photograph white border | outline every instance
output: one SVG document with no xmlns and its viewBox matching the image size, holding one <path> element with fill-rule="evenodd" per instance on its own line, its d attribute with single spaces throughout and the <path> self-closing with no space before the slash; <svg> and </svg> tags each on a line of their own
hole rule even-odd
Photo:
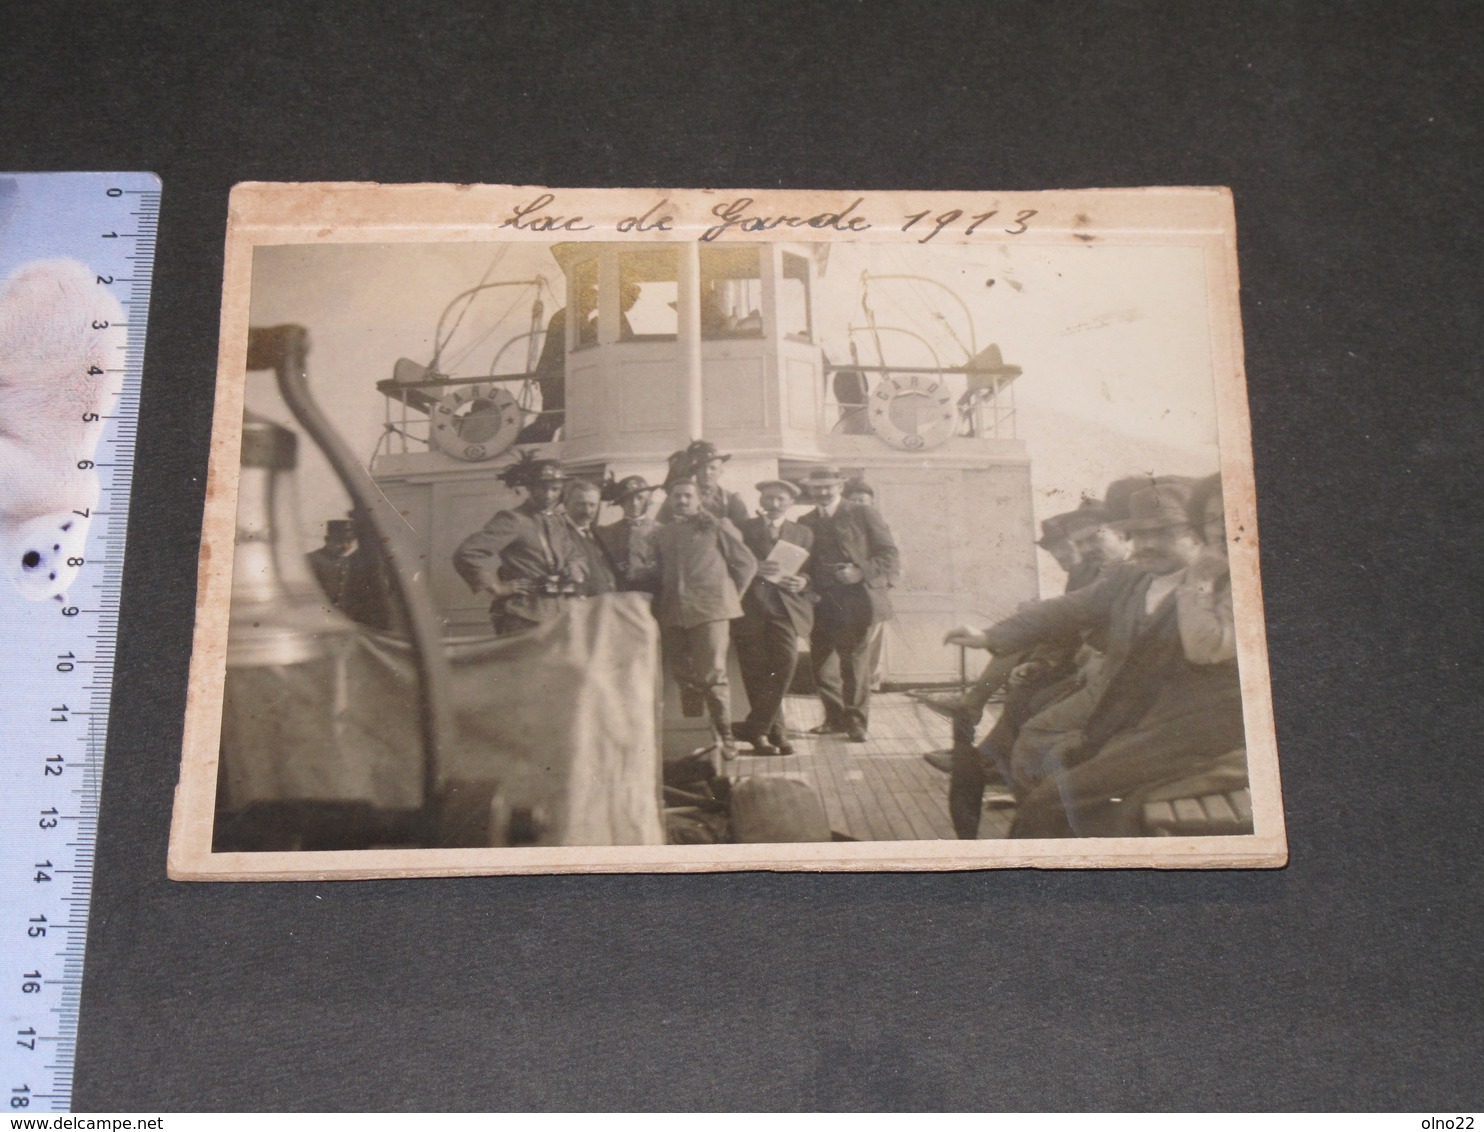
<svg viewBox="0 0 1484 1132">
<path fill-rule="evenodd" d="M 196 619 L 180 779 L 176 792 L 167 870 L 177 880 L 295 880 L 467 875 L 628 872 L 957 870 L 1016 867 L 1281 868 L 1287 857 L 1259 572 L 1259 547 L 1246 384 L 1243 366 L 1234 211 L 1231 194 L 1224 188 L 1156 188 L 993 193 L 957 193 L 638 189 L 565 190 L 514 186 L 243 183 L 233 189 L 229 209 L 218 375 L 199 569 Z M 747 198 L 747 217 L 792 217 L 804 222 L 755 232 L 734 224 L 715 237 L 718 241 L 919 242 L 922 232 L 901 232 L 903 219 L 920 212 L 1025 216 L 1037 243 L 1196 246 L 1204 250 L 1219 444 L 1243 699 L 1254 832 L 1243 836 L 843 842 L 794 844 L 448 849 L 376 849 L 329 852 L 211 852 L 225 672 L 254 248 L 277 244 L 631 240 L 639 245 L 697 239 L 718 225 L 723 208 Z M 570 227 L 545 231 L 509 223 L 527 203 L 549 194 L 551 202 L 526 216 L 563 216 Z M 623 222 L 646 214 L 663 200 L 668 230 L 637 232 Z M 1014 241 L 1003 225 L 974 232 L 975 245 Z M 848 217 L 814 226 L 808 219 L 842 215 Z M 946 229 L 938 239 L 962 242 L 962 235 Z"/>
</svg>

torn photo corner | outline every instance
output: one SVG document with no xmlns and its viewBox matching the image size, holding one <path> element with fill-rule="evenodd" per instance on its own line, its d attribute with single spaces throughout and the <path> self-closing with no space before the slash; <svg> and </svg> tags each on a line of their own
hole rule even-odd
<svg viewBox="0 0 1484 1132">
<path fill-rule="evenodd" d="M 1287 857 L 1266 653 L 1232 199 L 1221 187 L 960 193 L 540 188 L 512 186 L 250 183 L 231 194 L 219 368 L 186 732 L 168 864 L 175 879 L 306 879 L 557 872 L 974 869 L 1004 867 L 1280 867 Z"/>
</svg>

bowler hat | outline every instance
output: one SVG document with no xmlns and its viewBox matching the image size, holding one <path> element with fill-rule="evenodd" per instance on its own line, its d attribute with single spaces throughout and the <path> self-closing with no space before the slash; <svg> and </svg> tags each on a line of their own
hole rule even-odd
<svg viewBox="0 0 1484 1132">
<path fill-rule="evenodd" d="M 874 488 L 862 477 L 856 477 L 848 480 L 844 485 L 843 494 L 848 495 L 859 493 L 863 493 L 875 498 Z"/>
<path fill-rule="evenodd" d="M 332 519 L 326 521 L 326 539 L 349 539 L 354 538 L 354 525 L 350 519 Z"/>
<path fill-rule="evenodd" d="M 1190 517 L 1186 506 L 1188 494 L 1168 486 L 1154 486 L 1134 492 L 1129 499 L 1130 518 L 1118 525 L 1128 533 L 1143 532 L 1190 525 Z"/>
<path fill-rule="evenodd" d="M 769 489 L 781 489 L 795 499 L 802 493 L 800 487 L 796 484 L 784 479 L 767 479 L 756 484 L 755 489 L 760 493 Z"/>
</svg>

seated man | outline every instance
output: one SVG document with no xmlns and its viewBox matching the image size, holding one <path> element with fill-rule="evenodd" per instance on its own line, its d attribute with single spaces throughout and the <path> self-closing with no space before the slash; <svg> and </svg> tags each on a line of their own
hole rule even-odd
<svg viewBox="0 0 1484 1132">
<path fill-rule="evenodd" d="M 992 659 L 965 693 L 963 704 L 954 717 L 954 745 L 951 751 L 932 752 L 924 756 L 931 766 L 950 774 L 948 805 L 955 830 L 961 839 L 977 838 L 986 788 L 992 781 L 1004 788 L 1011 780 L 1010 766 L 1013 746 L 1023 725 L 1046 708 L 1073 693 L 1078 688 L 1078 657 L 1083 638 L 1075 632 L 1060 640 L 1043 642 L 1022 654 L 1010 654 Z M 1093 529 L 1084 527 L 1084 509 L 1052 516 L 1041 523 L 1042 535 L 1036 545 L 1047 552 L 1068 575 L 1064 591 L 1070 593 L 1094 581 L 1104 566 L 1101 559 L 1084 561 L 1083 553 L 1068 532 L 1071 527 L 1083 538 L 1083 549 L 1089 549 L 1086 539 Z M 974 730 L 989 700 L 1002 687 L 1007 687 L 1001 712 L 993 727 L 977 747 L 974 742 Z M 974 632 L 966 628 L 951 632 L 944 643 L 953 642 L 955 632 Z"/>
<path fill-rule="evenodd" d="M 1024 799 L 1010 833 L 1013 837 L 1129 836 L 1141 834 L 1142 801 L 1152 790 L 1205 776 L 1233 778 L 1232 756 L 1245 742 L 1229 570 L 1225 554 L 1224 511 L 1218 476 L 1196 484 L 1189 506 L 1189 522 L 1204 544 L 1182 569 L 1171 598 L 1179 649 L 1167 645 L 1159 667 L 1151 667 L 1136 681 L 1110 685 L 1080 732 L 1066 737 L 1057 753 L 1056 773 Z"/>
<path fill-rule="evenodd" d="M 727 668 L 731 621 L 742 615 L 740 597 L 755 576 L 759 564 L 731 522 L 702 509 L 700 489 L 693 477 L 668 482 L 667 487 L 674 520 L 658 528 L 649 544 L 650 561 L 638 570 L 639 579 L 653 578 L 659 585 L 653 611 L 661 629 L 661 642 L 666 665 L 680 687 L 686 714 L 699 714 L 702 704 L 709 715 L 717 747 L 724 759 L 735 759 L 736 751 L 731 725 Z"/>
<path fill-rule="evenodd" d="M 1135 493 L 1130 502 L 1131 519 L 1124 525 L 1132 538 L 1134 551 L 1131 563 L 1117 566 L 1089 586 L 1068 595 L 1032 605 L 981 633 L 955 629 L 948 640 L 1005 655 L 1074 633 L 1098 632 L 1107 644 L 1099 682 L 1077 709 L 1064 709 L 1066 729 L 1062 739 L 1037 751 L 1037 763 L 1013 768 L 1023 783 L 1038 782 L 1034 790 L 1063 786 L 1070 770 L 1091 759 L 1111 736 L 1142 719 L 1171 675 L 1186 663 L 1176 617 L 1176 592 L 1204 545 L 1191 523 L 1184 498 L 1174 489 L 1154 487 Z"/>
</svg>

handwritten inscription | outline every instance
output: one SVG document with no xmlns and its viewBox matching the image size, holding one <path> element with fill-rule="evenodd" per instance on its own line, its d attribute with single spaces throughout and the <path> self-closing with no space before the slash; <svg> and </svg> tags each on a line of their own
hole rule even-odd
<svg viewBox="0 0 1484 1132">
<path fill-rule="evenodd" d="M 616 227 L 621 232 L 669 231 L 674 217 L 664 212 L 669 205 L 669 200 L 662 200 L 639 216 L 630 216 L 619 222 Z"/>
<path fill-rule="evenodd" d="M 710 211 L 723 222 L 706 230 L 701 237 L 702 242 L 711 242 L 731 228 L 750 233 L 770 231 L 780 227 L 826 229 L 842 232 L 859 232 L 869 230 L 873 225 L 863 217 L 851 217 L 852 213 L 863 203 L 864 198 L 858 198 L 840 212 L 826 212 L 807 217 L 786 215 L 770 216 L 751 214 L 754 199 L 744 197 L 732 202 L 722 202 Z"/>
<path fill-rule="evenodd" d="M 584 224 L 584 218 L 579 215 L 568 218 L 555 214 L 542 212 L 555 202 L 554 194 L 544 193 L 527 204 L 516 206 L 508 217 L 498 227 L 539 232 L 564 231 L 576 232 L 592 230 L 596 225 Z"/>
<path fill-rule="evenodd" d="M 754 198 L 742 197 L 714 205 L 708 212 L 713 222 L 700 234 L 700 242 L 712 242 L 727 234 L 757 234 L 804 228 L 843 233 L 864 233 L 877 225 L 862 212 L 867 198 L 859 196 L 841 209 L 806 215 L 773 212 L 758 205 Z M 1039 210 L 1027 208 L 1010 211 L 995 209 L 973 212 L 958 207 L 939 212 L 929 209 L 902 215 L 900 225 L 890 219 L 885 222 L 917 237 L 920 244 L 926 244 L 945 234 L 969 240 L 977 234 L 1019 236 L 1031 230 L 1030 223 Z M 527 202 L 513 206 L 497 227 L 540 233 L 588 232 L 600 227 L 579 214 L 567 215 L 558 207 L 555 193 L 546 192 Z M 616 232 L 627 234 L 674 231 L 677 223 L 676 209 L 669 199 L 661 199 L 643 212 L 625 217 L 613 225 Z"/>
<path fill-rule="evenodd" d="M 963 210 L 951 209 L 928 220 L 931 209 L 910 215 L 900 231 L 907 232 L 924 219 L 933 228 L 917 242 L 924 245 L 962 219 L 970 221 L 962 234 L 966 237 L 972 237 L 981 226 L 1000 215 L 999 210 L 990 210 L 965 217 Z M 1027 222 L 1037 214 L 1038 210 L 1024 209 L 1017 212 L 1010 227 L 1002 229 L 1008 235 L 1019 235 L 1029 230 Z"/>
</svg>

